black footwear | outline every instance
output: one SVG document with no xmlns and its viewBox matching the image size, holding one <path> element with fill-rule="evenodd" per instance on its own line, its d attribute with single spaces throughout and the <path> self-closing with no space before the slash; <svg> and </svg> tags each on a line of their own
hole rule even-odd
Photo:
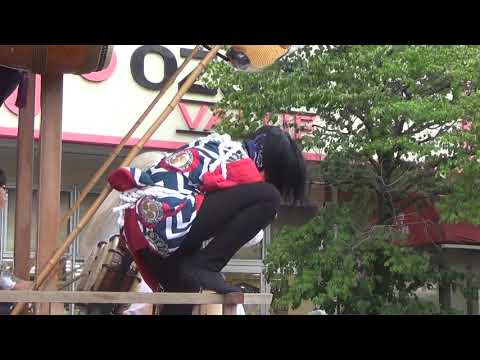
<svg viewBox="0 0 480 360">
<path fill-rule="evenodd" d="M 185 281 L 198 284 L 198 286 L 205 290 L 209 290 L 214 291 L 220 294 L 224 294 L 236 292 L 241 292 L 240 288 L 227 284 L 224 280 L 221 274 L 217 272 L 213 272 L 202 268 L 187 261 L 182 263 L 180 270 L 180 276 L 184 282 Z"/>
</svg>

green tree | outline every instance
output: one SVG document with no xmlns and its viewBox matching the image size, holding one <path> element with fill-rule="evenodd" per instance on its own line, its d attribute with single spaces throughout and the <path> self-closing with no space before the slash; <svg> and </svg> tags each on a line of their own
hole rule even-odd
<svg viewBox="0 0 480 360">
<path fill-rule="evenodd" d="M 353 215 L 349 208 L 330 205 L 310 222 L 301 228 L 284 228 L 270 246 L 266 263 L 267 267 L 266 274 L 275 295 L 273 305 L 275 309 L 297 308 L 303 300 L 311 300 L 316 307 L 324 310 L 329 314 L 426 314 L 455 313 L 454 309 L 442 308 L 419 297 L 418 290 L 432 289 L 437 284 L 447 285 L 462 292 L 469 299 L 475 298 L 478 290 L 478 279 L 460 271 L 442 269 L 428 253 L 423 253 L 403 244 L 404 236 L 392 227 L 384 226 L 375 226 L 362 230 L 358 228 L 352 220 Z"/>
<path fill-rule="evenodd" d="M 333 302 L 347 313 L 429 312 L 415 296 L 416 289 L 441 281 L 462 284 L 462 274 L 441 272 L 427 255 L 396 244 L 396 229 L 391 226 L 403 208 L 425 198 L 438 202 L 445 220 L 480 224 L 479 198 L 478 127 L 480 104 L 479 78 L 480 74 L 480 46 L 321 46 L 309 46 L 286 59 L 268 71 L 250 74 L 235 71 L 221 62 L 214 63 L 203 78 L 209 86 L 220 88 L 224 96 L 218 105 L 226 119 L 220 124 L 220 130 L 238 137 L 260 126 L 267 115 L 274 120 L 278 114 L 305 111 L 316 114 L 321 119 L 310 136 L 305 136 L 301 142 L 307 150 L 321 151 L 327 157 L 318 167 L 318 176 L 338 189 L 353 192 L 356 199 L 342 208 L 329 207 L 303 228 L 290 230 L 277 238 L 269 250 L 269 277 L 281 284 L 279 303 L 287 301 L 296 306 L 300 299 L 310 299 L 332 311 Z M 300 249 L 301 239 L 312 242 L 313 248 Z M 413 200 L 404 201 L 406 194 L 414 192 L 418 195 Z M 368 222 L 373 213 L 376 226 L 374 232 Z M 359 268 L 368 269 L 363 278 L 358 278 Z M 470 130 L 461 129 L 462 120 L 470 125 Z M 357 248 L 351 255 L 345 255 L 345 249 Z M 326 244 L 322 251 L 315 251 L 320 243 Z"/>
</svg>

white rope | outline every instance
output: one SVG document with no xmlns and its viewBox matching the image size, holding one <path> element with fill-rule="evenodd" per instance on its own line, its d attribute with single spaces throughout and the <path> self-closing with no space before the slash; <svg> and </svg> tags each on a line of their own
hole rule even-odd
<svg viewBox="0 0 480 360">
<path fill-rule="evenodd" d="M 222 175 L 226 180 L 227 176 L 227 168 L 226 166 L 227 162 L 231 156 L 238 152 L 240 152 L 245 159 L 248 155 L 240 142 L 232 141 L 230 135 L 226 134 L 222 135 L 215 133 L 199 140 L 198 139 L 198 144 L 203 146 L 206 142 L 214 142 L 219 144 L 218 148 L 219 154 L 218 158 L 209 166 L 209 172 L 214 172 L 220 165 L 221 169 Z M 189 146 L 194 147 L 196 142 L 192 142 Z"/>
</svg>

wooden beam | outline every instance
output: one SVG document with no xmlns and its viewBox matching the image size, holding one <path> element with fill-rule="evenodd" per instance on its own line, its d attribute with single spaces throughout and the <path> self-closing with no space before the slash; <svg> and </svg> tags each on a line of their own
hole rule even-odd
<svg viewBox="0 0 480 360">
<path fill-rule="evenodd" d="M 237 305 L 233 304 L 223 304 L 222 307 L 222 315 L 236 315 L 236 311 Z"/>
<path fill-rule="evenodd" d="M 29 280 L 30 266 L 31 236 L 32 211 L 33 199 L 33 170 L 34 128 L 35 92 L 35 74 L 30 73 L 28 76 L 28 89 L 26 106 L 20 109 L 19 116 L 17 143 L 17 159 L 16 192 L 15 227 L 14 250 L 14 273 L 18 278 Z"/>
<path fill-rule="evenodd" d="M 245 294 L 240 292 L 236 293 L 231 293 L 224 295 L 224 301 L 220 304 L 234 304 L 232 305 L 239 304 L 244 304 L 245 302 Z"/>
<path fill-rule="evenodd" d="M 125 303 L 129 304 L 133 303 L 152 304 L 192 304 L 196 305 L 211 304 L 246 304 L 269 305 L 272 300 L 272 294 L 250 294 L 234 293 L 225 295 L 206 293 L 146 293 L 124 292 L 95 292 L 81 291 L 77 292 L 63 291 L 44 291 L 22 290 L 0 291 L 0 302 L 18 302 L 27 303 L 31 302 L 68 303 L 89 303 L 108 304 Z"/>
<path fill-rule="evenodd" d="M 41 90 L 41 101 L 42 105 L 40 139 L 40 152 L 39 167 L 40 171 L 39 188 L 38 223 L 37 250 L 36 270 L 37 276 L 45 267 L 57 248 L 59 228 L 60 208 L 61 170 L 62 140 L 62 109 L 63 87 L 63 74 L 48 73 L 42 76 Z M 57 288 L 58 267 L 43 288 L 47 290 L 52 290 Z M 42 304 L 37 309 L 37 314 L 50 314 L 50 307 Z"/>
<path fill-rule="evenodd" d="M 202 307 L 206 305 L 194 305 L 193 309 L 192 310 L 192 315 L 202 315 Z"/>
<path fill-rule="evenodd" d="M 273 295 L 268 293 L 261 293 L 251 294 L 245 293 L 244 295 L 243 293 L 244 299 L 244 300 L 242 304 L 247 305 L 270 305 L 272 301 Z"/>
</svg>

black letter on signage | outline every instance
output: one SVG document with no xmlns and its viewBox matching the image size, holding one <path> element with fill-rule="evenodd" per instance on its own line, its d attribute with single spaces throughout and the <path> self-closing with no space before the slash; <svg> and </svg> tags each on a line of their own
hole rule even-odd
<svg viewBox="0 0 480 360">
<path fill-rule="evenodd" d="M 189 92 L 208 96 L 215 96 L 217 93 L 217 89 L 210 89 L 204 86 L 193 84 L 189 91 Z M 180 51 L 180 55 L 182 58 L 186 58 L 191 55 L 192 49 L 181 48 Z M 208 52 L 204 51 L 199 51 L 194 58 L 194 59 L 198 59 L 200 60 L 204 58 Z M 185 79 L 181 81 L 180 81 L 178 85 L 179 89 L 181 87 L 185 80 Z"/>
<path fill-rule="evenodd" d="M 151 90 L 160 90 L 165 82 L 166 82 L 177 69 L 177 62 L 173 53 L 165 47 L 158 45 L 145 45 L 140 47 L 132 54 L 130 66 L 132 75 L 135 81 L 141 86 Z M 144 66 L 144 61 L 147 54 L 151 53 L 159 54 L 163 58 L 164 64 L 164 76 L 162 81 L 158 83 L 154 83 L 150 81 L 145 77 Z"/>
</svg>

